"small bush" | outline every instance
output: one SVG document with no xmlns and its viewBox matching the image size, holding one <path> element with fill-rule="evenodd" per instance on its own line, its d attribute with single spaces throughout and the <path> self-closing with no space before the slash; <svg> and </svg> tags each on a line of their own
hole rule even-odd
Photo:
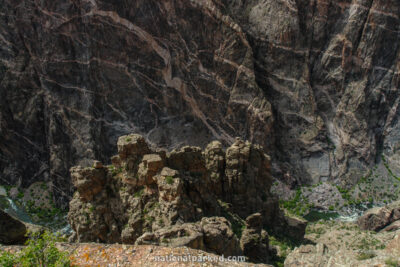
<svg viewBox="0 0 400 267">
<path fill-rule="evenodd" d="M 386 260 L 385 263 L 387 266 L 392 267 L 399 267 L 400 265 L 400 264 L 397 260 L 390 258 Z"/>
<path fill-rule="evenodd" d="M 171 176 L 167 176 L 166 179 L 166 183 L 170 185 L 174 183 L 174 178 Z"/>
<path fill-rule="evenodd" d="M 141 197 L 143 195 L 144 191 L 144 190 L 142 187 L 141 189 L 134 193 L 134 197 Z"/>
<path fill-rule="evenodd" d="M 21 191 L 19 191 L 17 197 L 18 199 L 22 199 L 24 197 L 24 193 Z"/>
<path fill-rule="evenodd" d="M 377 255 L 376 254 L 372 252 L 363 252 L 359 254 L 357 258 L 359 260 L 365 260 L 373 258 Z"/>
</svg>

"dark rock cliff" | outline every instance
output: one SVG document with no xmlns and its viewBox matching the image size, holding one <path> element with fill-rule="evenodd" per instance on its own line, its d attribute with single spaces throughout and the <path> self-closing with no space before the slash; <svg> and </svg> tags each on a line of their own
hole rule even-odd
<svg viewBox="0 0 400 267">
<path fill-rule="evenodd" d="M 60 203 L 66 203 L 72 193 L 68 170 L 73 165 L 85 165 L 94 158 L 104 161 L 116 151 L 115 144 L 118 136 L 132 132 L 141 133 L 151 143 L 173 148 L 183 144 L 204 145 L 214 138 L 226 145 L 231 144 L 236 136 L 261 144 L 271 152 L 274 175 L 291 185 L 315 182 L 326 179 L 356 180 L 367 169 L 378 162 L 383 152 L 391 166 L 398 167 L 399 129 L 399 113 L 400 31 L 399 24 L 400 2 L 396 0 L 307 0 L 227 1 L 223 0 L 163 1 L 141 0 L 134 1 L 64 0 L 50 1 L 0 0 L 0 182 L 25 186 L 36 180 L 53 180 L 55 194 Z"/>
</svg>

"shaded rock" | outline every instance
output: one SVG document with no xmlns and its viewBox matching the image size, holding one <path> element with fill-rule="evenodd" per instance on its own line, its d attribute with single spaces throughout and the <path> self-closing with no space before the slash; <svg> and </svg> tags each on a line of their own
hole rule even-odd
<svg viewBox="0 0 400 267">
<path fill-rule="evenodd" d="M 203 238 L 205 246 L 207 251 L 226 256 L 237 256 L 242 255 L 242 252 L 238 238 L 236 237 L 231 228 L 231 225 L 227 219 L 222 217 L 205 217 L 201 219 L 201 224 L 204 236 Z"/>
<path fill-rule="evenodd" d="M 25 224 L 11 216 L 2 210 L 0 208 L 0 243 L 3 244 L 10 245 L 23 244 L 26 240 L 27 226 L 26 228 Z"/>
<path fill-rule="evenodd" d="M 201 176 L 206 171 L 205 162 L 203 157 L 201 148 L 192 146 L 185 146 L 181 148 L 171 151 L 167 156 L 168 165 L 173 169 L 191 172 L 193 174 Z"/>
<path fill-rule="evenodd" d="M 222 148 L 222 144 L 218 141 L 214 141 L 206 146 L 204 153 L 206 166 L 206 167 L 209 172 L 209 178 L 210 184 L 209 188 L 215 192 L 215 194 L 219 196 L 222 195 L 223 181 L 224 173 L 225 157 L 225 153 Z"/>
<path fill-rule="evenodd" d="M 262 217 L 260 213 L 256 213 L 252 215 L 251 215 L 246 218 L 246 228 L 251 229 L 253 229 L 257 231 L 261 231 L 261 229 L 263 224 Z"/>
<path fill-rule="evenodd" d="M 119 168 L 120 168 L 122 163 L 120 158 L 119 155 L 115 155 L 111 157 L 111 162 L 114 167 Z"/>
<path fill-rule="evenodd" d="M 289 216 L 285 216 L 285 220 L 287 224 L 286 227 L 286 231 L 287 229 L 286 235 L 290 238 L 299 241 L 303 239 L 307 225 L 307 221 L 299 218 Z"/>
<path fill-rule="evenodd" d="M 256 213 L 246 218 L 246 227 L 242 233 L 240 241 L 240 246 L 245 256 L 252 262 L 267 262 L 269 257 L 269 241 L 267 232 L 264 230 L 262 230 L 262 217 L 260 213 Z"/>
<path fill-rule="evenodd" d="M 232 204 L 234 211 L 244 218 L 253 213 L 260 211 L 259 208 L 263 206 L 263 202 L 267 201 L 269 196 L 269 192 L 272 182 L 272 178 L 270 174 L 270 163 L 269 158 L 263 151 L 261 147 L 242 140 L 238 138 L 226 151 L 226 162 L 225 175 L 223 183 L 224 187 L 224 192 L 226 200 Z"/>
</svg>

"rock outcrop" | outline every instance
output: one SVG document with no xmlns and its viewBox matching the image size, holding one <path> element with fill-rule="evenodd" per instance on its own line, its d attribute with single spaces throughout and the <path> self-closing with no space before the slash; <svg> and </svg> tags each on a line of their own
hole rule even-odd
<svg viewBox="0 0 400 267">
<path fill-rule="evenodd" d="M 377 231 L 383 230 L 386 231 L 391 231 L 396 230 L 400 228 L 400 202 L 396 202 L 384 207 L 377 207 L 366 211 L 358 220 L 358 224 L 360 228 L 364 230 Z"/>
<path fill-rule="evenodd" d="M 398 0 L 334 0 L 320 1 L 302 0 L 294 1 L 192 0 L 140 0 L 127 4 L 120 1 L 89 0 L 75 1 L 69 0 L 21 1 L 3 0 L 0 7 L 0 174 L 5 183 L 26 187 L 36 180 L 53 181 L 55 198 L 59 204 L 67 203 L 73 192 L 68 173 L 70 167 L 76 165 L 88 166 L 94 158 L 104 162 L 114 153 L 117 137 L 132 132 L 140 132 L 151 142 L 164 147 L 173 148 L 185 143 L 203 146 L 215 138 L 229 147 L 236 136 L 263 145 L 273 156 L 273 174 L 291 187 L 301 184 L 338 179 L 350 184 L 356 182 L 367 169 L 380 162 L 383 154 L 392 170 L 399 171 L 399 74 L 400 70 L 399 15 L 400 4 Z M 218 163 L 210 169 L 218 170 Z"/>
<path fill-rule="evenodd" d="M 181 224 L 163 228 L 154 232 L 146 232 L 136 240 L 135 244 L 140 245 L 146 245 L 153 244 L 174 247 L 180 247 L 184 246 L 196 249 L 205 250 L 219 255 L 232 256 L 240 256 L 244 254 L 239 245 L 239 241 L 231 229 L 231 225 L 227 219 L 223 217 L 204 217 L 201 222 Z"/>
<path fill-rule="evenodd" d="M 0 244 L 10 245 L 23 244 L 26 240 L 26 234 L 28 229 L 25 224 L 11 216 L 2 210 L 0 208 Z"/>
<path fill-rule="evenodd" d="M 134 134 L 120 137 L 118 141 L 118 155 L 112 158 L 113 165 L 103 167 L 99 162 L 88 168 L 76 167 L 71 168 L 72 181 L 77 190 L 70 204 L 69 221 L 75 233 L 71 239 L 80 242 L 91 242 L 165 245 L 174 247 L 185 246 L 225 255 L 244 255 L 257 262 L 266 262 L 268 258 L 268 236 L 264 228 L 270 231 L 292 233 L 294 238 L 303 238 L 305 225 L 300 227 L 284 216 L 278 205 L 278 200 L 269 193 L 271 181 L 269 157 L 264 153 L 262 147 L 237 139 L 233 145 L 223 152 L 221 143 L 213 142 L 203 151 L 197 147 L 187 146 L 168 152 L 150 149 L 142 136 Z M 242 239 L 238 240 L 243 230 Z"/>
</svg>

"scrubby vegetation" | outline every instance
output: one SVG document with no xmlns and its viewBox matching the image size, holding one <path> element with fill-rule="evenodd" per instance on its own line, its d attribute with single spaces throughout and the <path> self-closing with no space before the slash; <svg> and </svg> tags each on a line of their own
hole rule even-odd
<svg viewBox="0 0 400 267">
<path fill-rule="evenodd" d="M 5 251 L 0 252 L 0 266 L 9 267 L 28 267 L 32 266 L 43 267 L 63 267 L 70 266 L 70 261 L 69 256 L 67 252 L 62 252 L 56 247 L 55 243 L 59 241 L 64 241 L 59 237 L 47 231 L 43 233 L 37 232 L 33 233 L 29 233 L 29 238 L 26 243 L 26 247 L 19 252 L 15 254 L 10 253 Z"/>
</svg>

